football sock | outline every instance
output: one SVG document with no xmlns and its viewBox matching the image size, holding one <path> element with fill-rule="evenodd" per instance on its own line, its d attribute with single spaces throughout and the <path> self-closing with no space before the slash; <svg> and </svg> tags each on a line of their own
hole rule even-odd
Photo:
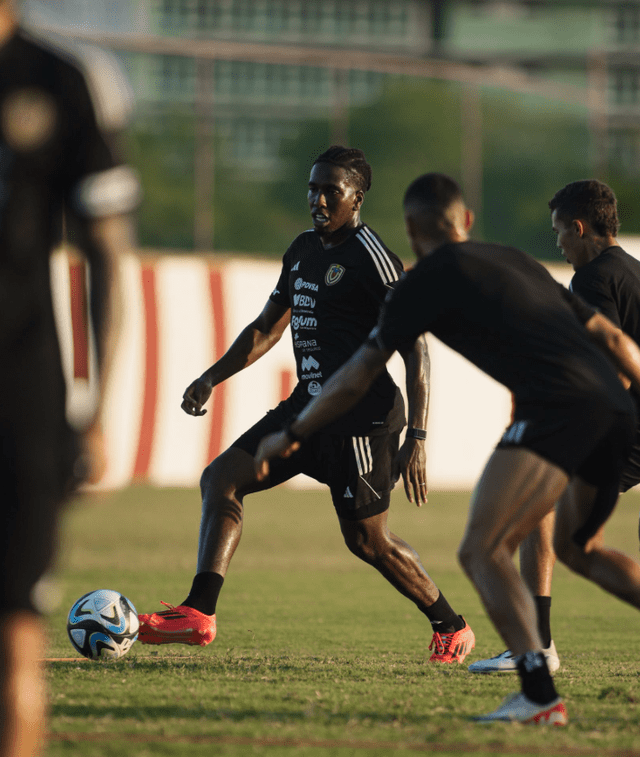
<svg viewBox="0 0 640 757">
<path fill-rule="evenodd" d="M 517 668 L 521 680 L 523 693 L 532 701 L 539 704 L 548 704 L 558 697 L 553 681 L 549 672 L 545 657 L 541 652 L 530 651 L 517 658 Z"/>
<path fill-rule="evenodd" d="M 194 577 L 191 589 L 187 599 L 181 604 L 190 607 L 208 615 L 215 615 L 217 601 L 224 581 L 224 577 L 214 572 L 200 572 Z"/>
<path fill-rule="evenodd" d="M 538 630 L 542 640 L 543 648 L 548 648 L 551 643 L 550 614 L 551 596 L 534 596 L 534 600 L 536 608 Z"/>
<path fill-rule="evenodd" d="M 443 633 L 449 633 L 461 630 L 465 627 L 465 622 L 460 616 L 455 613 L 442 593 L 440 593 L 437 600 L 431 605 L 427 607 L 420 607 L 421 611 L 426 615 L 431 623 L 434 632 Z"/>
</svg>

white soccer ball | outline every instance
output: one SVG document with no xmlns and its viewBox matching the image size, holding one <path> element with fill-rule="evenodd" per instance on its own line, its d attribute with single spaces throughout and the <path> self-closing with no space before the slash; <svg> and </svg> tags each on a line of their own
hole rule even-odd
<svg viewBox="0 0 640 757">
<path fill-rule="evenodd" d="M 101 589 L 86 593 L 74 603 L 68 615 L 67 630 L 71 643 L 78 652 L 90 660 L 115 660 L 126 654 L 137 639 L 139 626 L 138 616 L 135 608 L 131 601 L 117 591 Z"/>
</svg>

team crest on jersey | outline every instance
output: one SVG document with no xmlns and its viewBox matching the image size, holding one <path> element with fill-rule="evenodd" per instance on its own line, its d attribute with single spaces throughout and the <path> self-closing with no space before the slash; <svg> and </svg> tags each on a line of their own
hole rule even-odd
<svg viewBox="0 0 640 757">
<path fill-rule="evenodd" d="M 325 278 L 325 285 L 330 286 L 335 285 L 342 277 L 345 272 L 345 268 L 338 264 L 332 264 L 327 271 Z"/>
<path fill-rule="evenodd" d="M 29 87 L 20 89 L 10 94 L 3 102 L 0 118 L 5 139 L 9 146 L 16 151 L 27 152 L 40 148 L 53 136 L 57 122 L 57 113 L 55 103 L 52 97 L 43 90 Z"/>
</svg>

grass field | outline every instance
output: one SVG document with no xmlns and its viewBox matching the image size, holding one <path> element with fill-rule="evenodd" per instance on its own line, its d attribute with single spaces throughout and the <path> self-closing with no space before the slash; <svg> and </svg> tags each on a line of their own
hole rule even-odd
<svg viewBox="0 0 640 757">
<path fill-rule="evenodd" d="M 117 494 L 78 500 L 68 513 L 59 573 L 62 598 L 59 609 L 51 616 L 49 658 L 75 658 L 47 663 L 51 702 L 47 756 L 76 755 L 233 755 L 370 757 L 430 753 L 442 755 L 578 755 L 604 757 L 640 755 L 639 617 L 632 609 L 558 566 L 554 586 L 553 629 L 563 666 L 555 681 L 566 700 L 571 720 L 566 730 L 503 724 L 477 725 L 469 717 L 491 710 L 518 685 L 512 676 L 473 676 L 462 666 L 427 665 L 431 629 L 425 617 L 388 585 L 373 569 L 359 562 L 344 548 L 329 497 L 323 492 L 300 493 L 281 488 L 247 499 L 244 534 L 218 605 L 218 638 L 204 649 L 183 646 L 147 647 L 137 643 L 126 657 L 115 663 L 91 663 L 76 655 L 66 636 L 66 612 L 76 598 L 94 588 L 113 588 L 125 593 L 141 612 L 160 609 L 159 599 L 178 604 L 186 595 L 193 574 L 200 506 L 197 491 L 133 488 Z M 483 612 L 475 592 L 457 566 L 455 552 L 465 522 L 468 494 L 433 493 L 427 507 L 418 510 L 396 491 L 390 518 L 392 528 L 418 550 L 426 567 L 457 611 L 464 615 L 476 632 L 477 646 L 465 663 L 502 651 L 502 644 Z M 608 527 L 607 541 L 636 556 L 639 494 L 625 494 Z"/>
</svg>

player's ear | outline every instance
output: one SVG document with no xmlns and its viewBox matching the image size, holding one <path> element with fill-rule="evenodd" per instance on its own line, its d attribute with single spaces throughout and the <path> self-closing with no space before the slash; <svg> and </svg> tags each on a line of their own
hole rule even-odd
<svg viewBox="0 0 640 757">
<path fill-rule="evenodd" d="M 354 212 L 355 211 L 359 210 L 363 202 L 364 198 L 364 192 L 361 190 L 357 190 L 355 196 L 353 208 Z"/>
<path fill-rule="evenodd" d="M 573 225 L 574 229 L 579 237 L 583 237 L 585 233 L 585 224 L 581 220 L 577 219 L 573 221 Z"/>
<path fill-rule="evenodd" d="M 475 215 L 473 211 L 468 208 L 465 208 L 464 223 L 464 229 L 467 234 L 472 228 L 474 224 L 475 220 Z"/>
</svg>

